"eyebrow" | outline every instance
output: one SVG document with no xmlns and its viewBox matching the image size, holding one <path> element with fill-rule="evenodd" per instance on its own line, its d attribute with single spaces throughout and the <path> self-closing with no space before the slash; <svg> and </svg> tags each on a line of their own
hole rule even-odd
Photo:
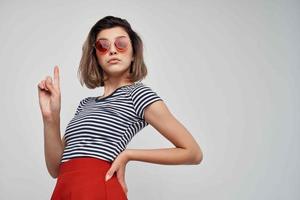
<svg viewBox="0 0 300 200">
<path fill-rule="evenodd" d="M 121 35 L 121 36 L 114 37 L 116 38 L 123 37 L 127 37 L 125 35 Z M 106 39 L 107 41 L 107 38 L 101 37 L 96 39 L 97 40 L 102 39 Z"/>
</svg>

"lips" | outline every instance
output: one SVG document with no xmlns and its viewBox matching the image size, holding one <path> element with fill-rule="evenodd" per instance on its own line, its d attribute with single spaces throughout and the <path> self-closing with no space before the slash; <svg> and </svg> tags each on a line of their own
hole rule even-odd
<svg viewBox="0 0 300 200">
<path fill-rule="evenodd" d="M 120 59 L 116 58 L 112 58 L 108 60 L 108 63 L 111 63 L 112 61 L 112 63 L 120 61 Z"/>
</svg>

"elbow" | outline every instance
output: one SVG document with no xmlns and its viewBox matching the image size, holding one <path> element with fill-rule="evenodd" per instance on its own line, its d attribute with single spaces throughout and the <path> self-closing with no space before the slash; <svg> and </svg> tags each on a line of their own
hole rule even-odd
<svg viewBox="0 0 300 200">
<path fill-rule="evenodd" d="M 199 153 L 197 153 L 194 159 L 194 160 L 193 164 L 196 165 L 198 165 L 202 162 L 203 158 L 203 153 L 201 152 Z"/>
<path fill-rule="evenodd" d="M 203 153 L 199 147 L 197 151 L 191 151 L 193 152 L 189 155 L 191 155 L 191 159 L 189 160 L 191 160 L 190 164 L 194 165 L 198 165 L 202 162 L 203 158 Z"/>
<path fill-rule="evenodd" d="M 52 178 L 55 179 L 59 176 L 58 175 L 57 173 L 49 173 Z"/>
<path fill-rule="evenodd" d="M 58 173 L 57 170 L 53 170 L 48 168 L 48 172 L 53 179 L 56 179 L 58 177 Z"/>
<path fill-rule="evenodd" d="M 56 179 L 57 178 L 57 174 L 50 174 L 53 179 Z"/>
</svg>

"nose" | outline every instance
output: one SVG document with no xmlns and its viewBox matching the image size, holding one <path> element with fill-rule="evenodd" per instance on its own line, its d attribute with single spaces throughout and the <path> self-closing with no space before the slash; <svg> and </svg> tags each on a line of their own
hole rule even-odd
<svg viewBox="0 0 300 200">
<path fill-rule="evenodd" d="M 109 55 L 113 55 L 118 53 L 117 52 L 115 47 L 116 46 L 112 44 L 109 51 Z"/>
</svg>

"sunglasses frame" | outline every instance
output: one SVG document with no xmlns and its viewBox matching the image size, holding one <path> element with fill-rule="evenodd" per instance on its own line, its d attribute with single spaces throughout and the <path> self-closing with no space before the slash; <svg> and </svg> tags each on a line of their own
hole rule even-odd
<svg viewBox="0 0 300 200">
<path fill-rule="evenodd" d="M 113 43 L 116 48 L 117 51 L 123 53 L 121 52 L 125 52 L 128 48 L 129 43 L 131 43 L 131 42 L 130 38 L 129 38 L 125 36 L 120 36 L 118 37 L 117 37 Z M 101 55 L 102 54 L 103 55 L 107 53 L 110 49 L 112 44 L 110 43 L 112 42 L 106 39 L 99 39 L 93 44 L 93 48 L 94 48 L 99 51 Z M 103 40 L 108 41 L 109 48 L 104 52 L 102 52 L 98 49 L 97 49 L 96 44 L 100 41 L 98 40 Z M 118 39 L 120 39 L 121 38 L 126 38 L 128 41 L 128 43 L 126 47 L 122 50 L 121 49 L 117 47 L 116 43 Z"/>
</svg>

